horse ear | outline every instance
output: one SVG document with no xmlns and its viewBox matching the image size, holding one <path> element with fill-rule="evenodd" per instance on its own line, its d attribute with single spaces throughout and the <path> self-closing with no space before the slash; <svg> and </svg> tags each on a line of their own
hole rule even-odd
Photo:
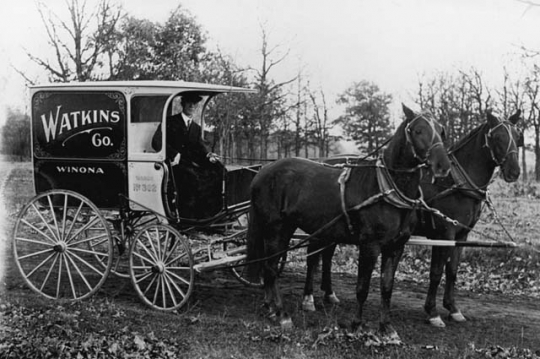
<svg viewBox="0 0 540 359">
<path fill-rule="evenodd" d="M 515 125 L 519 120 L 521 115 L 521 111 L 519 108 L 516 112 L 516 113 L 509 117 L 508 121 Z"/>
<path fill-rule="evenodd" d="M 414 118 L 415 116 L 414 112 L 404 104 L 402 102 L 402 105 L 403 111 L 405 115 L 407 120 L 410 120 Z"/>
<path fill-rule="evenodd" d="M 490 127 L 492 127 L 496 126 L 499 122 L 498 118 L 495 116 L 493 114 L 491 109 L 489 109 L 486 111 L 487 117 L 487 121 Z"/>
</svg>

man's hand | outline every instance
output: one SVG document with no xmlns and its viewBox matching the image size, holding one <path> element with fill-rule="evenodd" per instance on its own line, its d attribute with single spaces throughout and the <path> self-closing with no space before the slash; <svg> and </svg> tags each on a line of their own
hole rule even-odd
<svg viewBox="0 0 540 359">
<path fill-rule="evenodd" d="M 220 161 L 220 158 L 217 154 L 210 152 L 207 155 L 208 160 L 212 163 L 215 163 Z"/>
<path fill-rule="evenodd" d="M 171 162 L 171 166 L 173 166 L 178 165 L 180 161 L 181 155 L 182 154 L 178 153 Z"/>
</svg>

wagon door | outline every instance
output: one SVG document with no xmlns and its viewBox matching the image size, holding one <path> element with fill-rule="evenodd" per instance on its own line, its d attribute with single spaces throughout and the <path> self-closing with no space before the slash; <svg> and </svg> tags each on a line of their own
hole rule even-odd
<svg viewBox="0 0 540 359">
<path fill-rule="evenodd" d="M 126 99 L 122 93 L 115 91 L 83 91 L 41 90 L 34 93 L 32 99 L 32 140 L 35 187 L 38 194 L 50 189 L 66 189 L 75 191 L 87 197 L 100 208 L 117 208 L 119 201 L 119 194 L 127 194 Z"/>
<path fill-rule="evenodd" d="M 152 140 L 163 118 L 165 105 L 170 94 L 135 94 L 130 99 L 130 116 L 128 130 L 128 162 L 128 180 L 130 204 L 131 209 L 136 210 L 144 209 L 138 203 L 161 214 L 166 215 L 162 197 L 164 180 L 167 175 L 167 170 L 164 165 L 165 151 L 161 149 L 162 144 L 157 145 Z"/>
</svg>

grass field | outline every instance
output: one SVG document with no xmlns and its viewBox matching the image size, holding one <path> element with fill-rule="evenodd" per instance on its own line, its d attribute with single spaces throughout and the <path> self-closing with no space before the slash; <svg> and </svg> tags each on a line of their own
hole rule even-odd
<svg viewBox="0 0 540 359">
<path fill-rule="evenodd" d="M 284 332 L 275 324 L 260 314 L 261 290 L 243 286 L 224 270 L 197 276 L 194 294 L 188 305 L 176 313 L 165 313 L 150 309 L 141 303 L 128 279 L 111 276 L 100 291 L 91 298 L 80 302 L 49 301 L 29 290 L 17 271 L 8 247 L 10 239 L 9 235 L 18 211 L 32 196 L 29 164 L 22 164 L 15 167 L 3 189 L 4 213 L 2 244 L 5 250 L 2 263 L 6 263 L 0 289 L 0 358 L 330 358 L 540 358 L 540 239 L 539 202 L 531 184 L 506 184 L 497 180 L 491 187 L 497 217 L 487 208 L 475 234 L 480 239 L 485 234 L 498 240 L 509 240 L 498 220 L 521 246 L 513 250 L 490 249 L 466 249 L 459 274 L 458 295 L 469 321 L 462 324 L 451 324 L 445 329 L 432 329 L 424 321 L 422 309 L 429 269 L 430 247 L 408 246 L 398 272 L 392 310 L 394 324 L 402 339 L 402 343 L 389 343 L 375 332 L 351 332 L 346 328 L 356 305 L 354 289 L 356 248 L 349 246 L 340 247 L 335 257 L 334 273 L 336 292 L 343 302 L 336 307 L 322 305 L 319 292 L 316 297 L 318 312 L 305 314 L 300 308 L 301 297 L 305 268 L 302 253 L 295 253 L 282 278 L 282 286 L 287 309 L 291 312 L 296 327 L 290 332 Z M 366 312 L 370 327 L 376 328 L 378 304 L 378 280 L 374 278 Z"/>
</svg>

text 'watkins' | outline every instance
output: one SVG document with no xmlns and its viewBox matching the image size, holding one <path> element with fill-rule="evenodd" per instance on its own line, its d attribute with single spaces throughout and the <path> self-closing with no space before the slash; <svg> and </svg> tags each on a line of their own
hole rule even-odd
<svg viewBox="0 0 540 359">
<path fill-rule="evenodd" d="M 57 105 L 56 112 L 50 111 L 48 119 L 47 118 L 47 114 L 42 114 L 41 118 L 45 135 L 46 142 L 48 143 L 62 133 L 75 130 L 80 127 L 87 126 L 99 123 L 116 123 L 120 121 L 120 115 L 119 111 L 103 110 L 85 110 L 61 113 L 61 109 L 62 105 Z"/>
</svg>

